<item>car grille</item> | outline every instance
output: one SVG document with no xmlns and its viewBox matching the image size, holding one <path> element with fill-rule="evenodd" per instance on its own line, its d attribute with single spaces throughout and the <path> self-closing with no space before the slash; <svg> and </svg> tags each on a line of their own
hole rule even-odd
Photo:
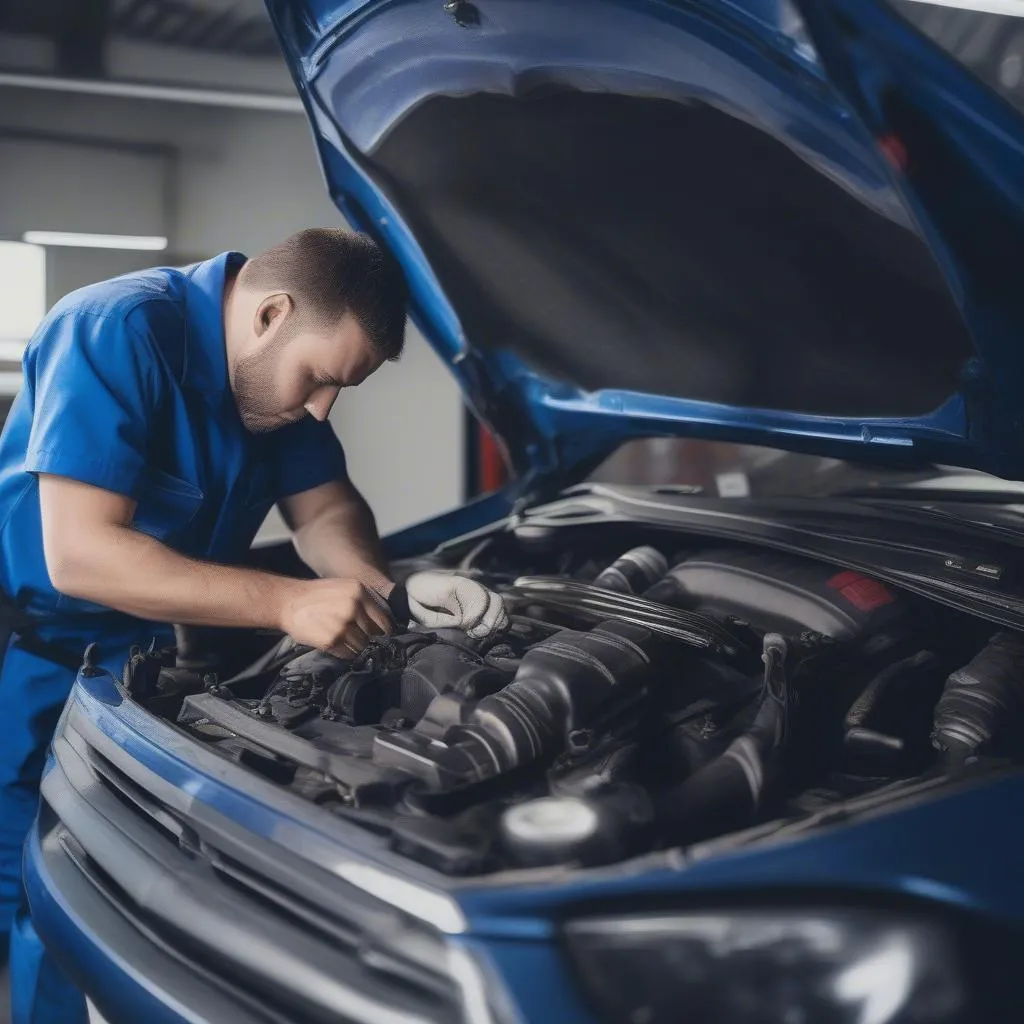
<svg viewBox="0 0 1024 1024">
<path fill-rule="evenodd" d="M 299 852 L 246 832 L 197 803 L 163 801 L 144 780 L 146 769 L 130 760 L 73 705 L 54 744 L 54 765 L 44 781 L 42 826 L 99 894 L 144 937 L 247 1008 L 248 1019 L 271 1022 L 321 1021 L 384 1024 L 444 1024 L 463 1020 L 461 991 L 449 972 L 447 944 L 442 933 L 302 858 Z"/>
</svg>

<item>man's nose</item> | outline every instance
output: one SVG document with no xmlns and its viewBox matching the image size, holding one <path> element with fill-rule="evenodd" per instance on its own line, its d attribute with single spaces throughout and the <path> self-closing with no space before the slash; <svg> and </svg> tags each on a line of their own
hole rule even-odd
<svg viewBox="0 0 1024 1024">
<path fill-rule="evenodd" d="M 336 387 L 324 387 L 316 390 L 304 407 L 308 413 L 321 422 L 326 421 L 337 398 L 340 389 Z"/>
</svg>

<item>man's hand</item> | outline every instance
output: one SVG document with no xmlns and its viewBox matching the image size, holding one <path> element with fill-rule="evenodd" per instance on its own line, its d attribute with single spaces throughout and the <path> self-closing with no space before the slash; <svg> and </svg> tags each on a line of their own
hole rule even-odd
<svg viewBox="0 0 1024 1024">
<path fill-rule="evenodd" d="M 459 628 L 475 639 L 481 639 L 508 628 L 509 619 L 500 596 L 474 580 L 442 572 L 423 571 L 412 575 L 406 580 L 405 589 L 412 619 L 428 628 Z"/>
<path fill-rule="evenodd" d="M 322 649 L 341 657 L 349 657 L 362 651 L 373 637 L 389 633 L 392 627 L 387 614 L 370 591 L 357 581 L 348 579 L 324 579 L 295 583 L 291 597 L 285 602 L 282 612 L 281 629 L 299 643 Z"/>
</svg>

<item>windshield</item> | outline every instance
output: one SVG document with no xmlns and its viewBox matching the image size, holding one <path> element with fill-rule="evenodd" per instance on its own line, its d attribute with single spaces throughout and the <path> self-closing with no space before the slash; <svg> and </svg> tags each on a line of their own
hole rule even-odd
<svg viewBox="0 0 1024 1024">
<path fill-rule="evenodd" d="M 848 492 L 888 494 L 892 489 L 912 499 L 915 492 L 940 491 L 949 495 L 1024 494 L 1024 483 L 1009 481 L 975 471 L 937 466 L 914 470 L 902 470 L 786 452 L 769 448 L 690 439 L 654 438 L 625 443 L 590 476 L 592 482 L 658 486 L 691 486 L 715 497 L 795 497 L 832 496 Z"/>
</svg>

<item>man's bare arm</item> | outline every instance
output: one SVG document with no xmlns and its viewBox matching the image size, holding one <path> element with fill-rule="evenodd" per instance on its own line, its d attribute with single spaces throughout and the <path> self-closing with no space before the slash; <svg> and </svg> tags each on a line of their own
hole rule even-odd
<svg viewBox="0 0 1024 1024">
<path fill-rule="evenodd" d="M 362 586 L 350 579 L 304 581 L 243 568 L 223 566 L 186 557 L 131 527 L 136 503 L 129 498 L 63 477 L 40 475 L 40 492 L 44 553 L 52 585 L 62 593 L 149 620 L 196 625 L 283 629 L 301 642 L 329 649 L 361 649 L 371 636 L 388 630 L 389 622 Z"/>
<path fill-rule="evenodd" d="M 301 558 L 321 577 L 345 577 L 358 579 L 366 586 L 386 597 L 393 587 L 381 550 L 373 514 L 362 495 L 350 482 L 338 479 L 280 501 L 282 515 L 293 534 L 295 545 Z"/>
<path fill-rule="evenodd" d="M 395 586 L 388 576 L 372 515 L 365 501 L 353 485 L 344 480 L 326 484 L 287 499 L 281 503 L 284 518 L 293 531 L 296 546 L 304 561 L 322 577 L 345 576 L 357 578 L 366 586 L 385 597 L 391 596 Z M 424 571 L 410 575 L 403 588 L 407 607 L 404 613 L 391 601 L 396 617 L 410 619 L 429 628 L 461 628 L 474 638 L 483 638 L 507 627 L 508 619 L 501 597 L 476 581 L 443 572 Z"/>
</svg>

